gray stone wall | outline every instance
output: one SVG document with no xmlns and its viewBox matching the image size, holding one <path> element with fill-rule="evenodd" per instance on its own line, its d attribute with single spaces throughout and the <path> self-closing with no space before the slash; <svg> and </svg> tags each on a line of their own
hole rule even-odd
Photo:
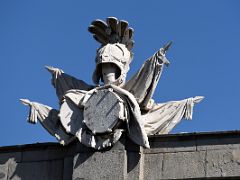
<svg viewBox="0 0 240 180">
<path fill-rule="evenodd" d="M 0 180 L 14 179 L 33 180 L 86 180 L 109 179 L 130 180 L 139 179 L 146 180 L 169 179 L 240 179 L 240 131 L 228 131 L 228 132 L 194 133 L 152 136 L 150 139 L 151 149 L 146 149 L 139 147 L 124 137 L 112 148 L 106 151 L 96 152 L 91 149 L 87 148 L 76 142 L 71 145 L 66 147 L 53 143 L 47 143 L 6 147 L 0 147 Z"/>
</svg>

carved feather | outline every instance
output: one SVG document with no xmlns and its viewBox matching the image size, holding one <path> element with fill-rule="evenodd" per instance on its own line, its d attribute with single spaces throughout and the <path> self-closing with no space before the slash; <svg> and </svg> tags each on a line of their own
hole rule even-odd
<svg viewBox="0 0 240 180">
<path fill-rule="evenodd" d="M 129 51 L 130 50 L 133 48 L 134 42 L 132 38 L 133 36 L 134 31 L 132 28 L 128 27 L 128 22 L 124 20 L 118 20 L 117 18 L 113 17 L 108 17 L 106 20 L 106 22 L 103 21 L 98 19 L 92 22 L 88 29 L 93 35 L 94 39 L 103 45 L 105 45 L 109 43 L 118 43 L 125 44 Z"/>
<path fill-rule="evenodd" d="M 132 38 L 134 32 L 134 29 L 130 27 L 129 30 L 129 39 L 133 39 Z"/>
<path fill-rule="evenodd" d="M 129 40 L 127 45 L 126 46 L 129 51 L 133 48 L 135 42 L 133 40 Z"/>
<path fill-rule="evenodd" d="M 107 40 L 103 37 L 100 35 L 93 34 L 93 38 L 98 42 L 103 45 L 106 45 L 108 42 L 108 40 Z"/>
<path fill-rule="evenodd" d="M 124 33 L 124 35 L 122 39 L 122 43 L 124 44 L 128 44 L 127 43 L 129 40 L 129 29 L 126 29 Z"/>
<path fill-rule="evenodd" d="M 108 37 L 107 37 L 105 32 L 99 27 L 98 26 L 90 25 L 88 29 L 90 33 L 91 32 L 93 35 L 94 33 L 94 38 L 99 42 L 103 44 L 107 44 L 108 40 Z"/>
<path fill-rule="evenodd" d="M 128 26 L 128 22 L 123 20 L 120 21 L 121 27 L 121 38 L 123 38 L 125 34 L 125 32 Z"/>
<path fill-rule="evenodd" d="M 100 28 L 104 31 L 106 31 L 106 30 L 108 27 L 108 25 L 106 24 L 107 23 L 99 19 L 96 20 L 91 23 L 91 24 Z"/>
<path fill-rule="evenodd" d="M 117 31 L 118 19 L 114 17 L 108 17 L 106 20 L 109 27 L 112 31 L 112 33 L 116 33 Z"/>
</svg>

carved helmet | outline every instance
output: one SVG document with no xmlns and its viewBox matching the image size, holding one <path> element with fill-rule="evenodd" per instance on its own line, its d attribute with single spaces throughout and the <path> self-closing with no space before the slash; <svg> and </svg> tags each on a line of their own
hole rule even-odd
<svg viewBox="0 0 240 180">
<path fill-rule="evenodd" d="M 96 68 L 93 74 L 93 80 L 95 84 L 99 84 L 99 81 L 103 79 L 102 76 L 102 70 L 101 65 L 104 63 L 111 63 L 115 65 L 119 71 L 117 72 L 117 76 L 114 84 L 120 86 L 125 83 L 126 75 L 129 69 L 129 65 L 132 61 L 133 53 L 131 52 L 134 42 L 132 39 L 133 33 L 133 29 L 128 26 L 128 22 L 121 20 L 120 22 L 117 18 L 109 17 L 105 22 L 101 20 L 96 20 L 92 22 L 88 29 L 93 35 L 93 36 L 101 45 L 97 52 L 96 61 Z"/>
</svg>

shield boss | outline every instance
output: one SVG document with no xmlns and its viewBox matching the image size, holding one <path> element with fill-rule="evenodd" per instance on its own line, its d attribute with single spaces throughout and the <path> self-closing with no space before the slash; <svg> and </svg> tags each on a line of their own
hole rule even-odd
<svg viewBox="0 0 240 180">
<path fill-rule="evenodd" d="M 104 90 L 99 90 L 93 93 L 86 103 L 84 109 L 84 118 L 86 126 L 95 134 L 96 133 L 104 133 L 111 132 L 114 127 L 118 124 L 119 120 L 120 119 L 124 120 L 124 107 L 123 100 L 115 93 L 110 89 L 102 89 Z"/>
</svg>

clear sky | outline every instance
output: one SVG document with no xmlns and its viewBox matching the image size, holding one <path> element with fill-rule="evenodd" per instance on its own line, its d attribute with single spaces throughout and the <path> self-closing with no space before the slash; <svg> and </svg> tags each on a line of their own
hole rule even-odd
<svg viewBox="0 0 240 180">
<path fill-rule="evenodd" d="M 135 29 L 134 40 L 135 38 L 134 57 L 128 77 L 129 78 L 138 70 L 144 61 L 167 42 L 172 40 L 173 44 L 167 55 L 171 63 L 169 67 L 165 68 L 155 93 L 154 98 L 156 102 L 163 102 L 182 99 L 202 94 L 206 98 L 195 107 L 192 121 L 183 120 L 171 133 L 186 132 L 196 132 L 240 129 L 240 118 L 238 112 L 240 112 L 240 13 L 240 1 L 203 0 L 195 1 L 190 0 L 148 1 L 127 0 L 115 1 L 86 1 L 74 0 L 70 1 L 56 0 L 49 1 L 45 0 L 38 1 L 26 0 L 0 0 L 0 56 L 1 68 L 0 72 L 1 88 L 1 96 L 0 111 L 1 115 L 0 134 L 0 146 L 55 141 L 40 124 L 32 125 L 25 121 L 28 114 L 28 108 L 19 102 L 19 98 L 27 98 L 59 109 L 55 92 L 50 82 L 50 74 L 44 69 L 44 65 L 51 65 L 62 69 L 67 73 L 92 84 L 91 76 L 95 66 L 94 62 L 96 49 L 100 46 L 86 29 L 94 19 L 104 19 L 109 16 L 114 16 L 128 21 L 131 27 Z"/>
</svg>

